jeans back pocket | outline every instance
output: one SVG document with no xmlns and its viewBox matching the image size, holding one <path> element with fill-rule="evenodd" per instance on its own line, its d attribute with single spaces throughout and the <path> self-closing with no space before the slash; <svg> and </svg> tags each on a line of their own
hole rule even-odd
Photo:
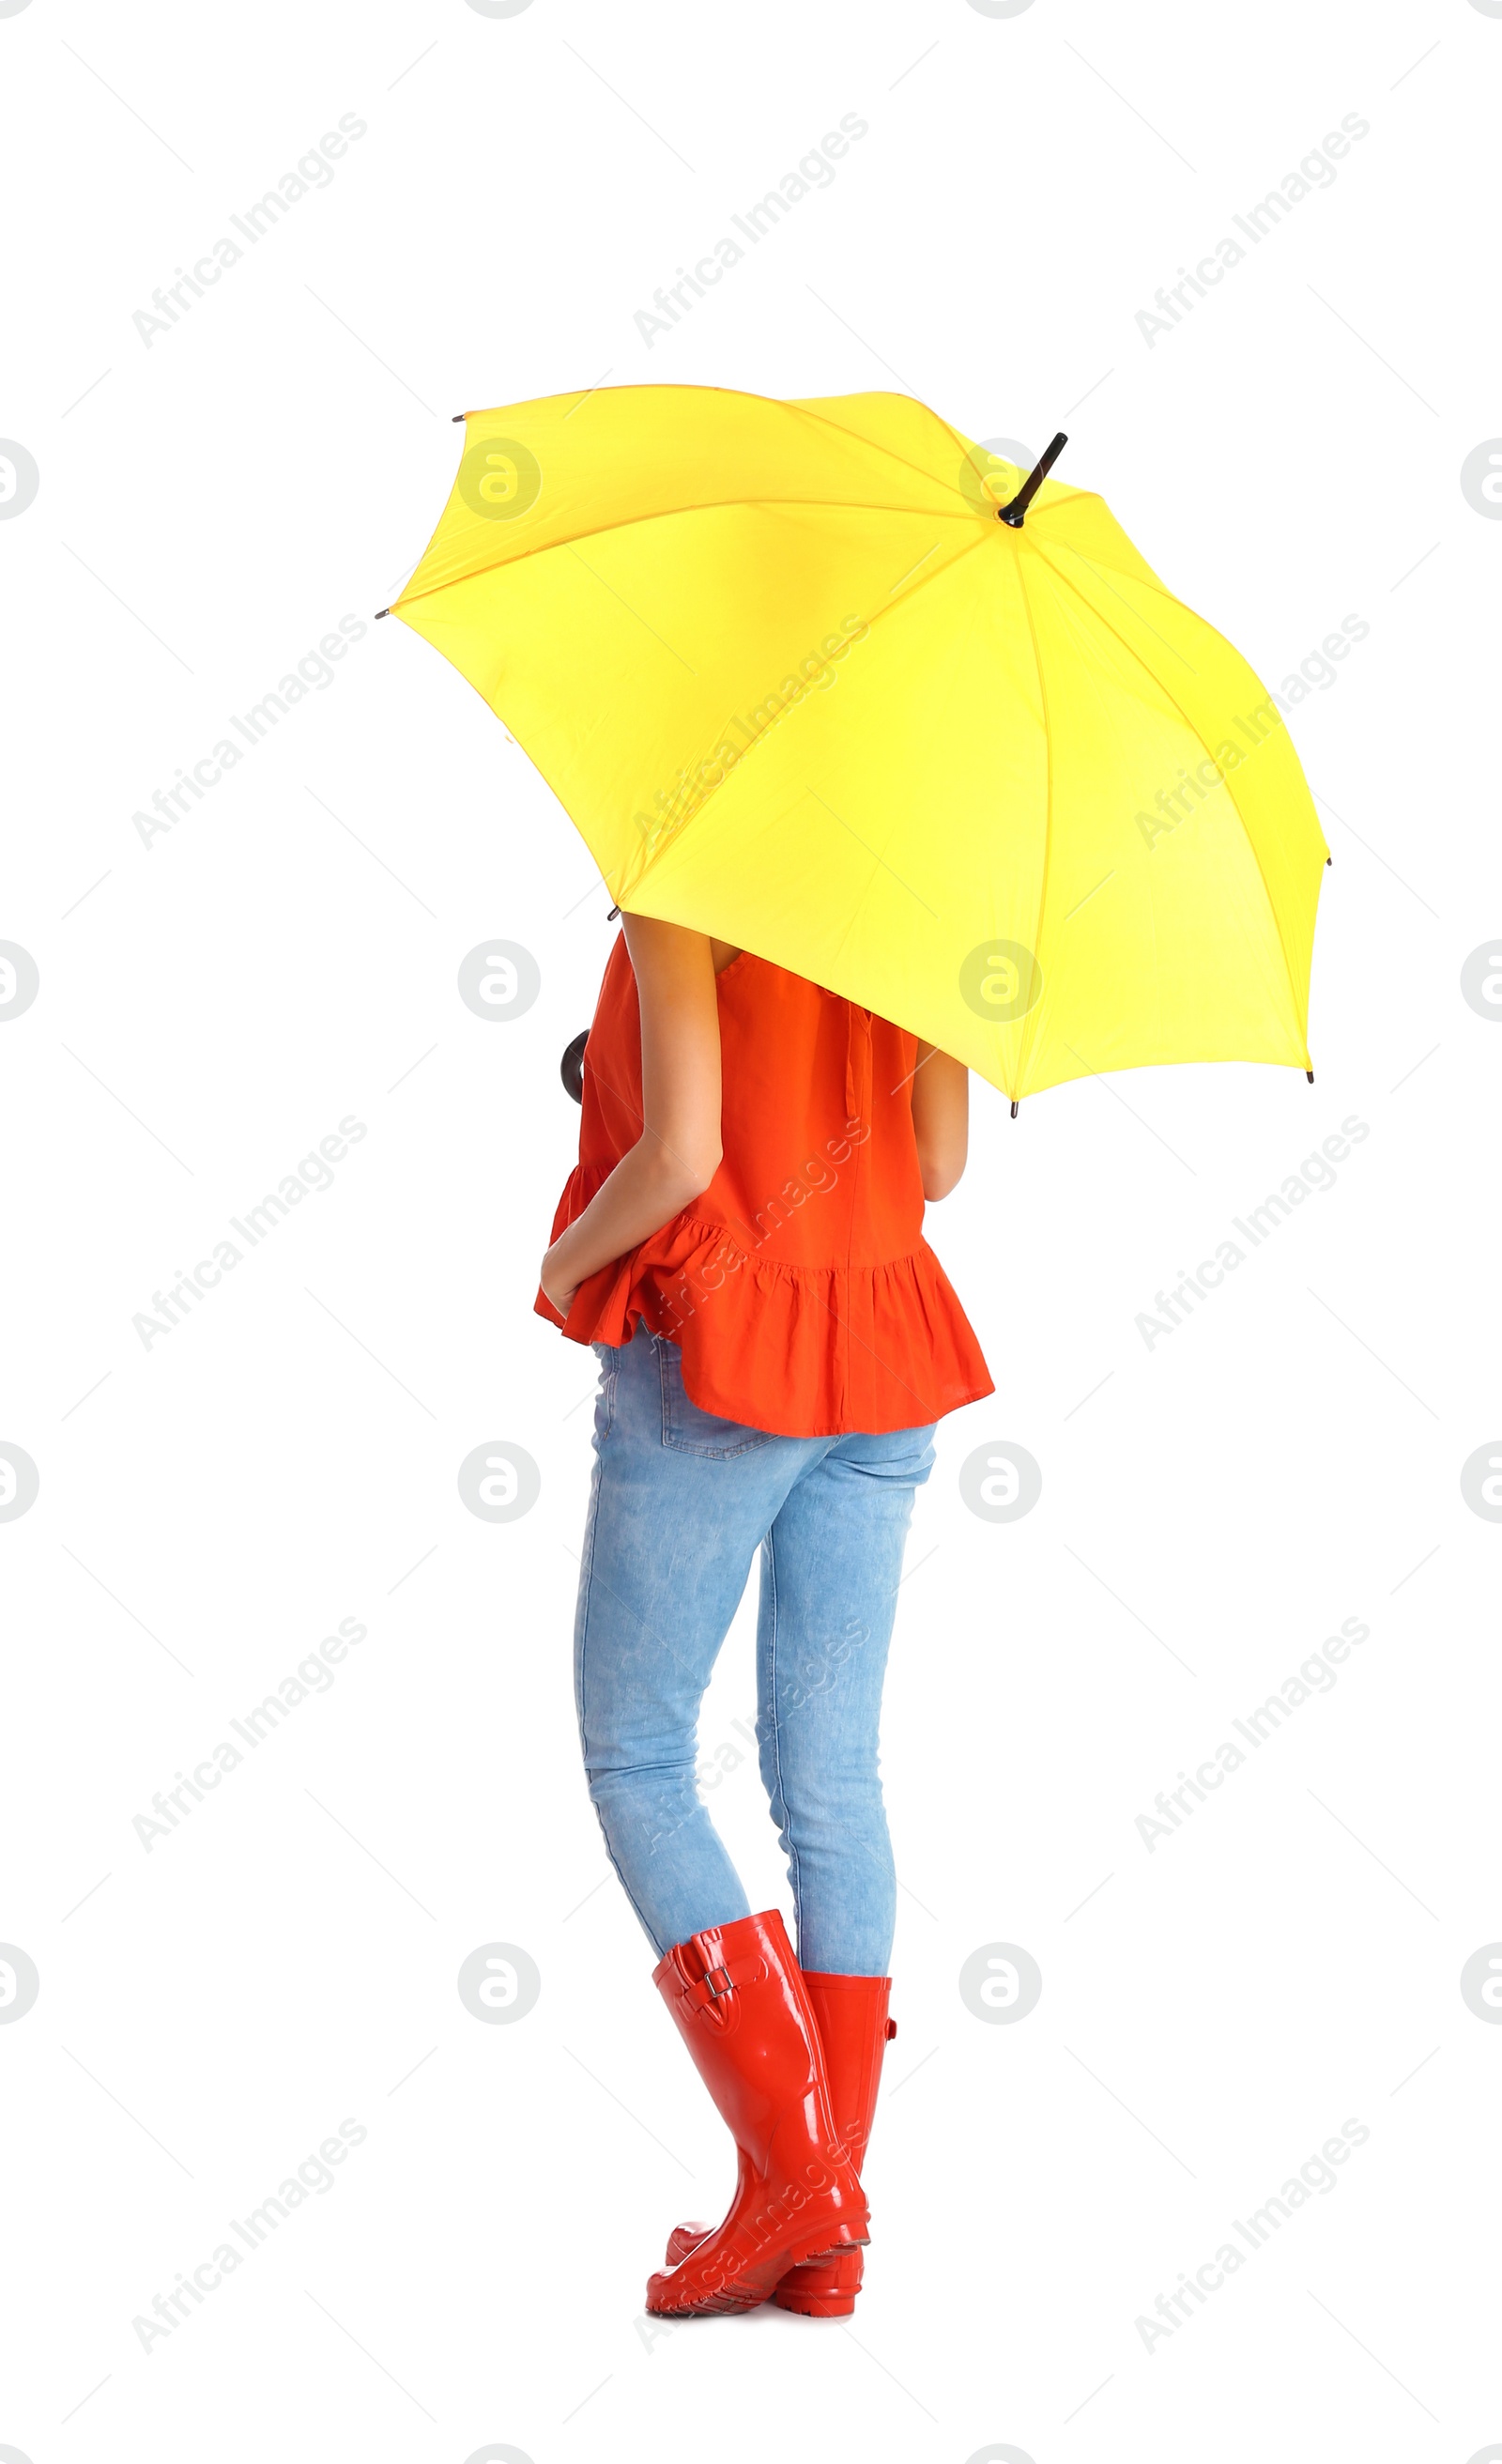
<svg viewBox="0 0 1502 2464">
<path fill-rule="evenodd" d="M 662 1399 L 663 1443 L 673 1450 L 709 1458 L 729 1458 L 744 1454 L 769 1442 L 774 1434 L 707 1413 L 690 1399 L 684 1385 L 680 1347 L 666 1337 L 654 1337 L 659 1359 Z"/>
</svg>

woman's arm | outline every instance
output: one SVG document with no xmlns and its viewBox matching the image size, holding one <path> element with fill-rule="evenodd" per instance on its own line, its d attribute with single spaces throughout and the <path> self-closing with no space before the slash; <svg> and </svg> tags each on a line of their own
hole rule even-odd
<svg viewBox="0 0 1502 2464">
<path fill-rule="evenodd" d="M 969 1072 L 967 1067 L 930 1045 L 919 1042 L 917 1066 L 912 1083 L 912 1109 L 925 1199 L 929 1201 L 942 1199 L 956 1186 L 963 1174 L 967 1158 Z"/>
<path fill-rule="evenodd" d="M 561 1233 L 543 1258 L 542 1291 L 565 1317 L 581 1282 L 658 1230 L 707 1187 L 721 1160 L 721 1059 L 713 956 L 708 935 L 659 920 L 625 914 L 622 921 L 638 990 L 641 1025 L 643 1124 L 642 1135 L 616 1166 L 579 1216 Z"/>
</svg>

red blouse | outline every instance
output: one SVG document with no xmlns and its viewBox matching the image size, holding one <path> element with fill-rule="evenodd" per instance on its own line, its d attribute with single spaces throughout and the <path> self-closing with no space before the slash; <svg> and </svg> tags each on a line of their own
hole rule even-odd
<svg viewBox="0 0 1502 2464">
<path fill-rule="evenodd" d="M 801 1438 L 922 1426 L 995 1390 L 970 1326 L 922 1230 L 925 1205 L 910 1101 L 918 1041 L 912 1034 L 746 951 L 717 977 L 722 1059 L 722 1162 L 705 1191 L 660 1230 L 581 1284 L 565 1320 L 539 1289 L 534 1309 L 580 1343 L 625 1344 L 641 1322 L 680 1345 L 685 1389 L 699 1408 L 759 1429 Z M 553 1239 L 574 1221 L 642 1131 L 640 1019 L 635 977 L 622 933 L 607 963 L 584 1057 L 579 1158 L 555 1211 Z"/>
</svg>

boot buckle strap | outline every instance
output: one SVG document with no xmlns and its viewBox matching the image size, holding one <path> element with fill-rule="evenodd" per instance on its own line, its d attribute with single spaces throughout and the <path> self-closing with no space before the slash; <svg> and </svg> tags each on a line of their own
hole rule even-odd
<svg viewBox="0 0 1502 2464">
<path fill-rule="evenodd" d="M 763 1963 L 758 1959 L 745 1961 L 724 1962 L 710 1969 L 699 1980 L 684 1980 L 684 1998 L 691 2009 L 698 2011 L 726 1999 L 736 1988 L 756 1981 L 764 1972 Z"/>
</svg>

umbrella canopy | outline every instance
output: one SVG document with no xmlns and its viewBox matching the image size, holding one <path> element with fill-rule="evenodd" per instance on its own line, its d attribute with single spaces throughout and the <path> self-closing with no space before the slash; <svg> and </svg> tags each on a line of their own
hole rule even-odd
<svg viewBox="0 0 1502 2464">
<path fill-rule="evenodd" d="M 706 931 L 831 988 L 954 1055 L 1014 1098 L 1081 1075 L 1153 1064 L 1241 1059 L 1310 1067 L 1305 1028 L 1314 925 L 1326 845 L 1280 713 L 1245 660 L 1159 582 L 1097 495 L 1045 479 L 1018 526 L 999 517 L 1023 477 L 914 399 L 886 393 L 790 402 L 698 386 L 649 385 L 578 392 L 467 415 L 460 470 L 433 539 L 391 611 L 442 650 L 503 719 L 577 825 L 618 906 Z"/>
</svg>

